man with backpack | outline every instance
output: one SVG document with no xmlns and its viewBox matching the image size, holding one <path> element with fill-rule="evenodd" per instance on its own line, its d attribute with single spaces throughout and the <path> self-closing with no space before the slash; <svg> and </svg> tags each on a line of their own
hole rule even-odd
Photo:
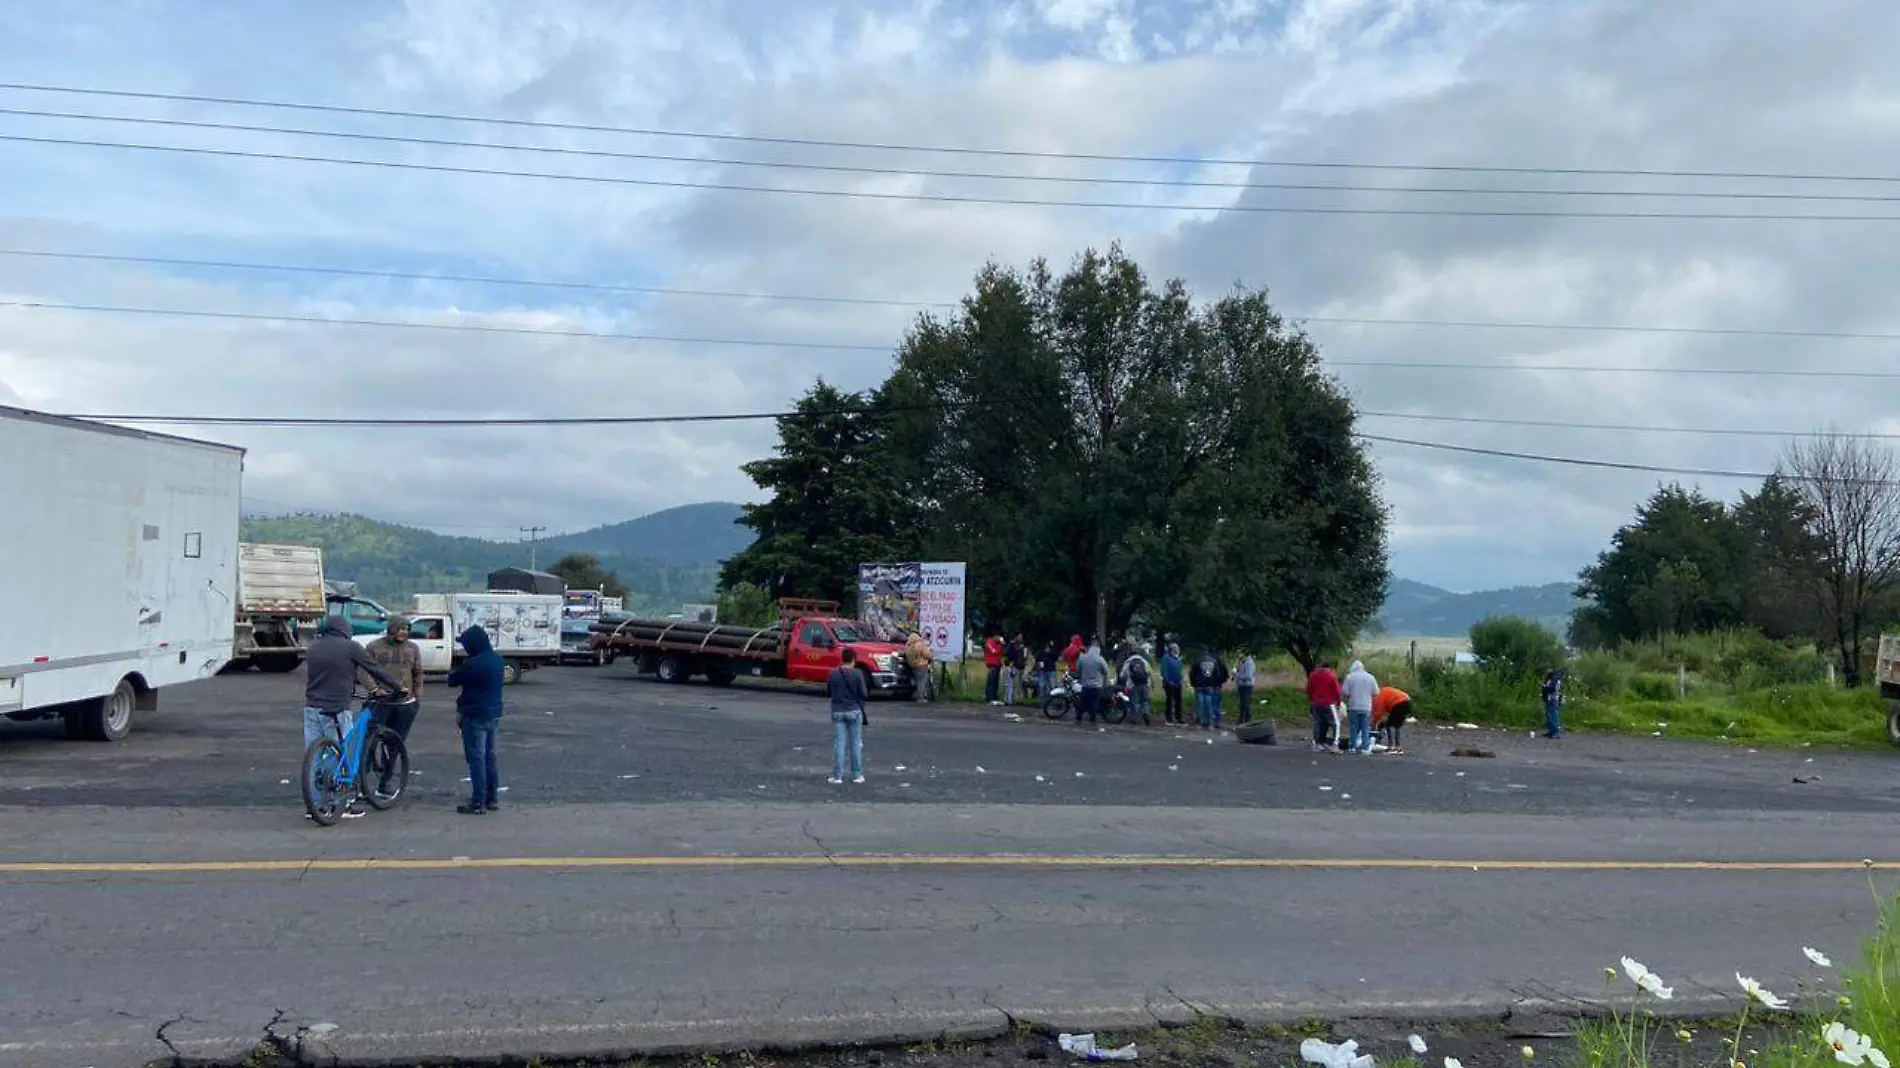
<svg viewBox="0 0 1900 1068">
<path fill-rule="evenodd" d="M 1222 717 L 1221 694 L 1229 676 L 1227 667 L 1211 647 L 1205 647 L 1189 671 L 1189 681 L 1195 691 L 1197 725 L 1204 730 L 1218 730 Z"/>
<path fill-rule="evenodd" d="M 1138 720 L 1144 726 L 1152 724 L 1151 714 L 1150 671 L 1147 661 L 1139 651 L 1133 651 L 1122 664 L 1118 678 L 1119 685 L 1129 693 L 1131 701 L 1130 721 Z"/>
</svg>

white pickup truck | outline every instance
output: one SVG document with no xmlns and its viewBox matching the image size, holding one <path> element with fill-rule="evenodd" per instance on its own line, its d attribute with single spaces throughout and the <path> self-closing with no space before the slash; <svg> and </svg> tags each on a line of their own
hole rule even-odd
<svg viewBox="0 0 1900 1068">
<path fill-rule="evenodd" d="M 456 636 L 474 625 L 487 631 L 493 646 L 504 660 L 504 683 L 517 683 L 524 673 L 543 665 L 557 663 L 560 656 L 560 628 L 564 600 L 561 596 L 504 592 L 461 594 L 422 594 L 415 597 L 415 611 L 409 614 L 411 639 L 417 643 L 425 673 L 445 673 L 467 656 Z M 366 645 L 378 635 L 358 635 L 355 640 Z"/>
<path fill-rule="evenodd" d="M 1885 635 L 1880 640 L 1876 657 L 1875 679 L 1881 695 L 1890 702 L 1887 722 L 1890 741 L 1896 745 L 1900 745 L 1900 635 Z"/>
</svg>

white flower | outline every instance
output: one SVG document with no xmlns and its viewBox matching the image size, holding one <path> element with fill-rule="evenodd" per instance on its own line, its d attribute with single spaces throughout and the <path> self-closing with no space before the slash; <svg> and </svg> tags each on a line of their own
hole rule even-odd
<svg viewBox="0 0 1900 1068">
<path fill-rule="evenodd" d="M 1527 1062 L 1533 1061 L 1536 1055 L 1534 1048 L 1529 1045 L 1524 1045 L 1520 1051 L 1522 1058 Z"/>
<path fill-rule="evenodd" d="M 1803 953 L 1812 963 L 1821 968 L 1833 968 L 1832 960 L 1819 951 L 1809 947 L 1803 947 Z"/>
<path fill-rule="evenodd" d="M 1831 1047 L 1835 1060 L 1844 1064 L 1857 1066 L 1865 1063 L 1868 1051 L 1872 1048 L 1870 1040 L 1836 1020 L 1823 1027 L 1822 1040 Z"/>
<path fill-rule="evenodd" d="M 1673 996 L 1673 989 L 1665 985 L 1659 977 L 1642 964 L 1625 955 L 1620 962 L 1625 974 L 1639 989 L 1661 1000 L 1670 1000 Z"/>
<path fill-rule="evenodd" d="M 1747 995 L 1767 1008 L 1778 1010 L 1787 1008 L 1787 1002 L 1766 989 L 1757 980 L 1735 973 L 1738 983 Z"/>
<path fill-rule="evenodd" d="M 1866 1051 L 1867 1061 L 1876 1068 L 1891 1068 L 1890 1063 L 1886 1055 L 1879 1049 L 1869 1045 Z"/>
<path fill-rule="evenodd" d="M 1414 1034 L 1409 1037 L 1409 1044 L 1414 1054 L 1423 1055 L 1428 1052 L 1428 1047 L 1426 1042 L 1421 1036 Z"/>
</svg>

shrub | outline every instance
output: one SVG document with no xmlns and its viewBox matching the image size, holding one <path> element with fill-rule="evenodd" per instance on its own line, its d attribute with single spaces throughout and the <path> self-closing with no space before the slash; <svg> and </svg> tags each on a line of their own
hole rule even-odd
<svg viewBox="0 0 1900 1068">
<path fill-rule="evenodd" d="M 1586 654 L 1575 661 L 1570 670 L 1570 677 L 1573 693 L 1600 699 L 1614 698 L 1624 693 L 1634 672 L 1630 665 L 1619 659 L 1614 653 L 1599 651 Z"/>
<path fill-rule="evenodd" d="M 1562 666 L 1566 659 L 1564 647 L 1556 635 L 1535 621 L 1516 617 L 1490 617 L 1474 625 L 1469 633 L 1472 651 L 1485 671 L 1504 679 L 1523 680 L 1537 677 L 1547 670 Z"/>
<path fill-rule="evenodd" d="M 1676 701 L 1680 695 L 1678 680 L 1673 674 L 1665 674 L 1658 672 L 1640 672 L 1630 677 L 1627 684 L 1627 691 L 1638 700 L 1662 702 Z"/>
</svg>

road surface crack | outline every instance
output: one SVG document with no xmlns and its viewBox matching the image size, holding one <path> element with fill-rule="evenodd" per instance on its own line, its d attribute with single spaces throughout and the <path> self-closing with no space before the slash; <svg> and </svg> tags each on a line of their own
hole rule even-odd
<svg viewBox="0 0 1900 1068">
<path fill-rule="evenodd" d="M 155 1033 L 155 1039 L 164 1046 L 170 1052 L 174 1068 L 181 1068 L 185 1063 L 184 1057 L 182 1053 L 169 1037 L 168 1032 L 170 1028 L 187 1020 L 187 1016 L 181 1015 L 165 1021 L 159 1025 Z"/>
<path fill-rule="evenodd" d="M 822 839 L 816 834 L 812 827 L 811 821 L 807 820 L 802 823 L 801 828 L 803 832 L 817 847 L 823 856 L 835 867 L 839 866 L 835 855 Z"/>
</svg>

